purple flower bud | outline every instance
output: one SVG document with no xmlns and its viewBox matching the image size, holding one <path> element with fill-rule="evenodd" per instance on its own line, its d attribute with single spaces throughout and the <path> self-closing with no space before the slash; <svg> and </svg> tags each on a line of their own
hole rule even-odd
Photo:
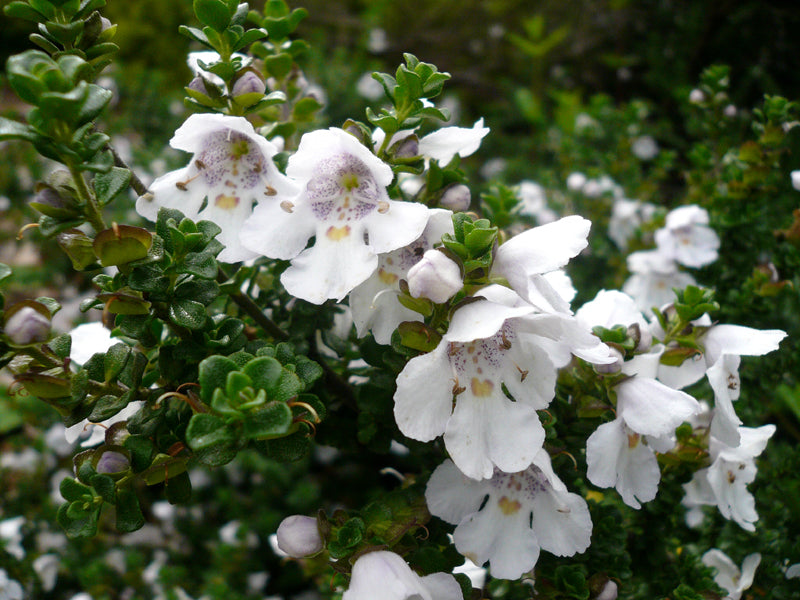
<svg viewBox="0 0 800 600">
<path fill-rule="evenodd" d="M 102 16 L 100 17 L 101 25 L 101 31 L 105 31 L 112 27 L 112 23 L 111 22 L 108 18 Z"/>
<path fill-rule="evenodd" d="M 628 336 L 633 339 L 636 343 L 635 351 L 638 353 L 644 353 L 649 352 L 653 341 L 653 336 L 649 329 L 641 327 L 639 323 L 635 323 L 628 327 Z"/>
<path fill-rule="evenodd" d="M 97 463 L 96 468 L 97 473 L 104 474 L 110 474 L 119 473 L 125 471 L 129 468 L 130 463 L 127 457 L 119 452 L 111 451 L 106 451 L 101 456 Z"/>
<path fill-rule="evenodd" d="M 618 586 L 613 580 L 609 580 L 605 585 L 598 596 L 596 600 L 616 600 L 618 593 Z"/>
<path fill-rule="evenodd" d="M 468 210 L 471 202 L 471 194 L 470 190 L 466 185 L 460 184 L 456 184 L 448 187 L 442 196 L 439 203 L 441 207 L 457 212 L 463 212 Z"/>
<path fill-rule="evenodd" d="M 208 96 L 209 94 L 204 81 L 200 76 L 195 76 L 188 85 L 187 87 L 192 90 L 205 95 Z"/>
<path fill-rule="evenodd" d="M 421 260 L 410 269 L 407 275 L 410 296 L 417 298 L 424 297 L 438 304 L 446 302 L 464 286 L 460 266 L 437 249 L 432 249 L 425 252 Z"/>
<path fill-rule="evenodd" d="M 284 519 L 279 526 L 277 532 L 277 538 L 278 548 L 292 558 L 300 558 L 316 554 L 323 549 L 323 542 L 320 535 L 316 518 L 300 515 L 293 515 Z"/>
<path fill-rule="evenodd" d="M 419 138 L 415 135 L 410 135 L 393 144 L 389 151 L 391 155 L 398 159 L 411 159 L 419 156 Z"/>
<path fill-rule="evenodd" d="M 247 71 L 246 73 L 237 79 L 232 89 L 232 96 L 235 98 L 247 94 L 263 94 L 265 91 L 265 83 L 257 74 L 252 71 Z"/>
<path fill-rule="evenodd" d="M 25 306 L 13 312 L 7 320 L 5 324 L 5 332 L 8 337 L 13 343 L 21 346 L 44 342 L 48 339 L 51 327 L 50 319 L 46 317 L 43 313 L 30 306 Z"/>
</svg>

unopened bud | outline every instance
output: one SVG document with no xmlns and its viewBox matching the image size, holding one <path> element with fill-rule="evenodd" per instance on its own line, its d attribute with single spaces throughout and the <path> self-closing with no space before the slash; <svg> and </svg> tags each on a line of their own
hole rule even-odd
<svg viewBox="0 0 800 600">
<path fill-rule="evenodd" d="M 73 217 L 77 214 L 75 204 L 70 199 L 66 199 L 55 189 L 45 184 L 41 184 L 38 188 L 38 192 L 34 198 L 30 201 L 30 206 L 39 212 L 50 217 L 63 219 Z"/>
<path fill-rule="evenodd" d="M 616 600 L 618 593 L 618 588 L 617 584 L 613 580 L 609 580 L 605 585 L 601 592 L 596 598 L 596 600 Z"/>
<path fill-rule="evenodd" d="M 412 134 L 407 136 L 396 142 L 392 146 L 389 150 L 389 154 L 396 159 L 412 159 L 419 156 L 419 140 L 417 136 Z"/>
<path fill-rule="evenodd" d="M 323 544 L 316 518 L 300 515 L 293 515 L 284 519 L 279 526 L 277 532 L 277 540 L 278 548 L 289 556 L 295 558 L 300 558 L 316 554 L 323 549 Z"/>
<path fill-rule="evenodd" d="M 610 346 L 609 349 L 609 355 L 616 360 L 614 362 L 607 364 L 600 364 L 594 365 L 594 369 L 597 373 L 607 375 L 618 373 L 622 368 L 624 361 L 624 357 L 622 353 L 615 348 Z"/>
<path fill-rule="evenodd" d="M 438 304 L 446 302 L 464 286 L 459 265 L 438 250 L 433 249 L 425 252 L 421 260 L 409 270 L 407 277 L 409 292 L 413 298 L 426 298 Z"/>
<path fill-rule="evenodd" d="M 265 90 L 265 83 L 257 74 L 252 71 L 248 71 L 238 79 L 237 79 L 232 89 L 232 96 L 235 98 L 247 94 L 264 94 Z"/>
<path fill-rule="evenodd" d="M 51 324 L 49 317 L 44 314 L 47 309 L 42 307 L 43 310 L 38 310 L 30 305 L 25 305 L 16 310 L 12 307 L 9 311 L 10 315 L 7 319 L 5 325 L 5 333 L 12 342 L 17 345 L 24 346 L 44 342 L 47 340 L 50 334 Z"/>
<path fill-rule="evenodd" d="M 188 85 L 187 87 L 192 90 L 204 95 L 209 96 L 209 94 L 204 81 L 202 77 L 198 76 L 195 76 Z"/>
<path fill-rule="evenodd" d="M 463 212 L 468 210 L 471 202 L 471 193 L 469 188 L 463 184 L 455 184 L 448 187 L 443 194 L 439 203 L 441 207 L 457 212 Z"/>
<path fill-rule="evenodd" d="M 113 451 L 106 451 L 100 457 L 95 468 L 98 474 L 111 474 L 120 473 L 127 470 L 130 466 L 130 462 L 128 458 L 121 453 Z"/>
<path fill-rule="evenodd" d="M 627 335 L 636 343 L 635 352 L 638 353 L 648 353 L 652 345 L 653 339 L 652 333 L 646 328 L 642 328 L 639 323 L 635 323 L 628 327 Z"/>
<path fill-rule="evenodd" d="M 101 31 L 105 31 L 111 28 L 113 25 L 111 21 L 107 18 L 102 16 L 100 17 L 101 27 Z"/>
</svg>

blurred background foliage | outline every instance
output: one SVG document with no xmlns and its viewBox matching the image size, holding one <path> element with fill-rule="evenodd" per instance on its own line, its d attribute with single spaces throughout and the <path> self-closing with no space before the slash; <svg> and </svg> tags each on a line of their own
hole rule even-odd
<svg viewBox="0 0 800 600">
<path fill-rule="evenodd" d="M 593 505 L 597 553 L 575 558 L 576 568 L 605 569 L 615 577 L 638 576 L 636 588 L 623 590 L 623 597 L 697 599 L 709 573 L 682 550 L 721 547 L 738 563 L 752 550 L 764 554 L 753 598 L 793 598 L 796 588 L 782 576 L 787 562 L 800 562 L 791 533 L 800 531 L 800 451 L 800 347 L 800 234 L 789 235 L 800 193 L 792 189 L 788 172 L 800 168 L 800 128 L 788 128 L 796 113 L 773 105 L 759 117 L 765 94 L 800 98 L 800 11 L 791 3 L 779 1 L 695 0 L 393 0 L 355 1 L 305 0 L 309 15 L 296 32 L 312 46 L 302 63 L 308 83 L 324 101 L 319 126 L 339 126 L 348 118 L 363 119 L 364 109 L 379 102 L 364 84 L 372 70 L 392 72 L 407 51 L 453 75 L 441 100 L 454 111 L 453 125 L 469 126 L 481 116 L 492 130 L 478 153 L 460 163 L 472 182 L 473 208 L 481 193 L 496 193 L 499 180 L 511 185 L 527 179 L 543 185 L 549 206 L 561 215 L 579 213 L 593 220 L 592 252 L 573 262 L 578 306 L 604 287 L 620 287 L 627 276 L 624 257 L 606 234 L 613 198 L 607 194 L 591 198 L 566 190 L 567 175 L 579 171 L 590 177 L 608 176 L 631 198 L 666 208 L 692 201 L 708 208 L 722 241 L 719 262 L 693 273 L 701 284 L 715 288 L 722 310 L 715 318 L 722 322 L 789 331 L 780 352 L 742 364 L 742 399 L 736 406 L 746 425 L 779 424 L 753 488 L 761 517 L 756 538 L 709 510 L 703 529 L 687 530 L 679 503 L 688 473 L 667 473 L 657 500 L 622 518 L 613 502 Z M 291 596 L 305 586 L 299 567 L 281 563 L 265 542 L 285 512 L 313 513 L 331 484 L 356 490 L 364 475 L 357 472 L 346 486 L 331 479 L 337 465 L 318 455 L 314 467 L 326 476 L 309 477 L 301 464 L 295 474 L 254 453 L 196 485 L 196 505 L 226 507 L 220 514 L 178 509 L 175 526 L 193 548 L 212 549 L 195 555 L 171 547 L 173 558 L 160 577 L 168 598 L 175 585 L 216 598 L 263 598 L 249 590 L 248 572 L 274 572 L 266 590 Z M 164 147 L 184 117 L 183 88 L 191 77 L 185 54 L 196 47 L 176 33 L 179 23 L 194 24 L 190 0 L 110 0 L 104 14 L 119 26 L 115 40 L 121 51 L 102 82 L 116 91 L 115 102 L 101 126 L 146 182 L 186 160 Z M 26 145 L 0 145 L 0 260 L 16 269 L 6 292 L 9 304 L 36 289 L 65 303 L 63 330 L 82 317 L 75 308 L 90 282 L 74 274 L 57 246 L 42 241 L 34 230 L 15 240 L 20 227 L 36 219 L 28 204 L 35 183 L 53 168 Z M 96 598 L 110 598 L 125 585 L 144 590 L 144 571 L 157 554 L 143 541 L 129 544 L 121 571 L 89 543 L 109 548 L 120 542 L 108 532 L 98 542 L 71 542 L 60 573 L 58 596 L 85 588 Z M 26 514 L 42 528 L 55 527 L 55 508 L 39 509 L 53 471 L 70 467 L 63 457 L 23 476 L 8 470 L 0 472 L 5 514 Z M 7 394 L 6 381 L 0 389 L 0 451 L 11 452 L 32 444 L 45 453 L 41 432 L 23 423 L 40 422 L 42 430 L 57 419 L 48 408 Z M 0 16 L 0 70 L 9 55 L 28 49 L 29 23 Z M 11 94 L 0 73 L 0 115 L 22 116 L 27 109 Z M 660 150 L 651 160 L 637 159 L 631 146 L 640 136 L 652 136 Z M 218 527 L 232 519 L 247 523 L 239 539 L 219 542 Z M 492 598 L 526 598 L 527 589 L 494 582 Z M 689 92 L 705 81 L 713 96 L 702 106 L 688 103 Z M 652 229 L 635 236 L 627 251 L 652 246 Z M 116 221 L 135 223 L 139 216 L 117 203 Z M 30 565 L 8 572 L 19 581 L 31 576 Z M 259 553 L 251 552 L 245 530 L 257 533 Z M 654 535 L 665 542 L 659 553 L 649 552 Z M 389 462 L 402 470 L 415 468 L 394 456 Z M 541 569 L 556 569 L 554 560 L 542 557 Z M 155 502 L 146 517 L 160 524 Z M 166 531 L 169 544 L 177 544 L 175 532 Z M 730 69 L 706 71 L 715 63 Z M 616 553 L 611 563 L 598 560 Z M 672 591 L 681 581 L 690 587 Z"/>
</svg>

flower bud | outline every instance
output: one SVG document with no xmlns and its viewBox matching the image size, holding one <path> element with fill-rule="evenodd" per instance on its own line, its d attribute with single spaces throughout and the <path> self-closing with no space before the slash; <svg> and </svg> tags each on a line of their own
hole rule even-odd
<svg viewBox="0 0 800 600">
<path fill-rule="evenodd" d="M 596 600 L 616 600 L 618 593 L 618 586 L 613 580 L 609 580 L 604 587 L 598 596 Z"/>
<path fill-rule="evenodd" d="M 17 345 L 24 346 L 47 341 L 50 334 L 51 323 L 49 318 L 44 314 L 47 309 L 42 306 L 42 311 L 30 305 L 23 305 L 18 310 L 10 309 L 5 325 L 5 332 L 11 342 Z"/>
<path fill-rule="evenodd" d="M 398 159 L 412 159 L 417 157 L 420 155 L 419 146 L 419 138 L 415 135 L 409 135 L 394 143 L 391 147 L 388 152 L 391 157 Z"/>
<path fill-rule="evenodd" d="M 277 540 L 278 548 L 292 558 L 300 558 L 316 554 L 323 549 L 323 542 L 320 535 L 316 518 L 300 515 L 293 515 L 284 519 L 279 526 L 277 532 Z"/>
<path fill-rule="evenodd" d="M 106 451 L 101 456 L 97 463 L 96 468 L 97 473 L 104 474 L 113 474 L 125 471 L 130 467 L 130 461 L 126 456 L 118 452 L 112 451 Z"/>
<path fill-rule="evenodd" d="M 206 96 L 209 96 L 209 93 L 205 85 L 203 78 L 199 76 L 195 76 L 187 86 L 190 89 Z"/>
<path fill-rule="evenodd" d="M 421 260 L 408 271 L 407 278 L 410 295 L 415 298 L 425 297 L 438 304 L 446 302 L 463 287 L 463 283 L 460 266 L 443 253 L 434 249 L 425 252 Z"/>
<path fill-rule="evenodd" d="M 649 352 L 653 341 L 653 336 L 649 329 L 641 327 L 640 323 L 635 323 L 628 327 L 627 335 L 636 342 L 635 353 L 644 353 Z"/>
<path fill-rule="evenodd" d="M 466 185 L 460 184 L 455 184 L 448 187 L 443 194 L 439 202 L 441 207 L 457 212 L 463 212 L 468 210 L 471 202 L 471 194 L 470 190 Z"/>
<path fill-rule="evenodd" d="M 235 98 L 242 95 L 249 94 L 263 94 L 265 91 L 265 83 L 257 74 L 252 71 L 247 71 L 240 77 L 236 81 L 232 89 L 232 96 Z"/>
</svg>

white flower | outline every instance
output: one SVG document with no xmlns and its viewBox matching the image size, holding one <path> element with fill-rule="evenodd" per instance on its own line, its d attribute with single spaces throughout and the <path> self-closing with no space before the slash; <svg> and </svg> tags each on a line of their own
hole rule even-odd
<svg viewBox="0 0 800 600">
<path fill-rule="evenodd" d="M 587 441 L 587 478 L 598 487 L 615 487 L 627 505 L 637 509 L 641 507 L 640 502 L 646 502 L 655 498 L 660 480 L 660 472 L 654 451 L 667 452 L 674 444 L 671 437 L 676 427 L 693 415 L 701 412 L 701 407 L 693 397 L 667 387 L 653 379 L 635 376 L 620 383 L 614 389 L 617 395 L 617 417 L 614 421 L 600 425 Z"/>
<path fill-rule="evenodd" d="M 316 554 L 324 548 L 316 518 L 300 515 L 293 515 L 282 520 L 276 533 L 278 548 L 289 556 L 299 558 Z"/>
<path fill-rule="evenodd" d="M 460 266 L 439 250 L 432 249 L 425 252 L 421 260 L 409 269 L 407 276 L 410 295 L 415 298 L 426 298 L 435 303 L 442 304 L 452 297 L 464 286 Z"/>
<path fill-rule="evenodd" d="M 241 242 L 251 250 L 272 258 L 291 260 L 291 265 L 280 278 L 288 293 L 318 305 L 330 298 L 340 300 L 372 274 L 378 266 L 378 254 L 392 251 L 409 244 L 420 236 L 428 219 L 428 210 L 424 205 L 390 200 L 386 188 L 393 179 L 392 169 L 376 157 L 354 137 L 340 129 L 331 128 L 304 134 L 296 153 L 289 159 L 287 174 L 303 185 L 300 195 L 290 201 L 260 203 L 241 231 Z M 312 235 L 316 240 L 312 247 L 304 249 Z"/>
<path fill-rule="evenodd" d="M 45 554 L 36 558 L 33 562 L 33 568 L 39 577 L 42 583 L 42 587 L 44 591 L 48 592 L 54 589 L 57 579 L 60 562 L 58 555 L 52 554 Z"/>
<path fill-rule="evenodd" d="M 18 516 L 0 521 L 0 540 L 3 544 L 3 550 L 21 561 L 25 556 L 25 550 L 22 545 L 23 536 L 21 531 L 26 519 L 22 516 Z"/>
<path fill-rule="evenodd" d="M 644 135 L 634 139 L 631 145 L 631 150 L 635 157 L 643 161 L 650 161 L 658 155 L 659 149 L 657 142 L 652 136 Z"/>
<path fill-rule="evenodd" d="M 386 551 L 377 551 L 361 555 L 353 565 L 350 586 L 343 594 L 342 600 L 427 600 L 463 600 L 461 588 L 453 576 L 445 573 L 436 573 L 422 577 L 416 574 L 398 554 Z"/>
<path fill-rule="evenodd" d="M 395 417 L 400 430 L 410 438 L 428 442 L 444 432 L 444 443 L 457 466 L 469 477 L 479 478 L 491 477 L 495 467 L 507 472 L 521 471 L 529 465 L 544 441 L 544 432 L 536 411 L 546 408 L 554 394 L 557 363 L 569 362 L 571 347 L 585 344 L 580 332 L 561 315 L 542 313 L 504 286 L 492 285 L 480 291 L 477 300 L 458 309 L 453 316 L 448 330 L 437 347 L 431 352 L 411 359 L 398 377 L 395 397 Z M 506 398 L 503 385 L 515 400 Z"/>
<path fill-rule="evenodd" d="M 689 102 L 693 104 L 699 104 L 705 101 L 705 94 L 701 90 L 697 89 L 693 89 L 689 95 Z"/>
<path fill-rule="evenodd" d="M 517 212 L 522 215 L 536 218 L 537 222 L 544 224 L 552 222 L 558 218 L 555 212 L 547 206 L 547 202 L 544 188 L 536 182 L 525 180 L 520 183 L 518 187 L 517 195 L 520 201 L 517 207 Z"/>
<path fill-rule="evenodd" d="M 244 247 L 239 238 L 239 232 L 244 222 L 252 213 L 253 205 L 271 204 L 277 206 L 281 201 L 294 195 L 296 190 L 289 180 L 279 172 L 272 159 L 278 150 L 273 144 L 257 133 L 245 118 L 211 114 L 193 114 L 176 132 L 169 144 L 174 148 L 193 153 L 192 159 L 186 167 L 166 174 L 156 179 L 150 187 L 150 192 L 137 199 L 136 209 L 139 214 L 154 221 L 160 207 L 179 209 L 188 219 L 213 221 L 223 230 L 216 238 L 226 247 L 217 257 L 223 262 L 233 262 L 255 258 L 257 253 Z"/>
<path fill-rule="evenodd" d="M 793 188 L 800 191 L 800 170 L 794 170 L 796 171 L 792 171 L 790 175 Z"/>
<path fill-rule="evenodd" d="M 624 284 L 622 290 L 636 301 L 638 307 L 647 315 L 652 315 L 652 308 L 662 306 L 674 300 L 673 288 L 683 289 L 696 283 L 691 275 L 678 271 L 676 262 L 658 250 L 634 252 L 627 257 L 628 268 L 633 274 Z"/>
<path fill-rule="evenodd" d="M 105 353 L 116 341 L 111 336 L 111 332 L 100 322 L 80 324 L 69 332 L 72 340 L 70 350 L 70 357 L 71 361 L 79 365 L 83 365 L 96 353 Z"/>
<path fill-rule="evenodd" d="M 376 101 L 382 98 L 384 94 L 383 88 L 380 82 L 373 78 L 370 72 L 368 72 L 361 75 L 356 84 L 356 89 L 359 94 L 366 99 L 372 101 Z"/>
<path fill-rule="evenodd" d="M 477 151 L 483 138 L 489 133 L 490 129 L 484 126 L 484 121 L 481 117 L 471 128 L 453 127 L 447 127 L 439 129 L 423 137 L 419 143 L 419 151 L 422 156 L 438 161 L 441 166 L 448 165 L 457 153 L 462 158 L 472 154 Z"/>
<path fill-rule="evenodd" d="M 641 226 L 652 219 L 655 208 L 652 204 L 639 202 L 639 201 L 620 198 L 614 202 L 608 228 L 608 235 L 620 249 L 625 250 L 630 239 Z"/>
<path fill-rule="evenodd" d="M 426 498 L 431 514 L 457 526 L 453 535 L 456 549 L 476 564 L 482 565 L 489 561 L 492 575 L 497 578 L 515 579 L 534 568 L 542 549 L 558 556 L 570 556 L 586 550 L 590 543 L 592 525 L 587 503 L 579 495 L 568 492 L 566 487 L 553 471 L 547 451 L 541 450 L 534 459 L 534 464 L 522 472 L 506 473 L 495 471 L 491 479 L 477 481 L 464 476 L 449 459 L 433 472 L 426 489 Z"/>
<path fill-rule="evenodd" d="M 717 573 L 713 580 L 729 593 L 724 600 L 739 600 L 744 590 L 748 589 L 753 583 L 755 572 L 761 561 L 761 553 L 754 553 L 746 556 L 743 562 L 741 571 L 726 554 L 716 548 L 708 551 L 703 555 L 702 561 L 706 566 L 716 569 Z"/>
<path fill-rule="evenodd" d="M 762 453 L 776 429 L 774 425 L 767 425 L 757 428 L 739 427 L 740 443 L 737 447 L 730 447 L 712 437 L 709 446 L 711 465 L 696 472 L 691 481 L 683 486 L 686 495 L 682 501 L 683 505 L 690 509 L 705 505 L 717 506 L 721 514 L 727 519 L 733 520 L 747 531 L 754 531 L 758 516 L 755 506 L 755 501 L 746 486 L 754 480 L 757 470 L 754 459 Z"/>
<path fill-rule="evenodd" d="M 583 187 L 586 183 L 587 179 L 586 175 L 580 172 L 573 172 L 567 177 L 566 182 L 567 188 L 572 191 L 581 191 Z"/>
<path fill-rule="evenodd" d="M 9 578 L 5 569 L 0 569 L 0 600 L 23 600 L 24 591 L 21 585 L 16 581 Z"/>
<path fill-rule="evenodd" d="M 712 263 L 717 260 L 720 241 L 715 231 L 708 226 L 709 218 L 707 211 L 695 205 L 686 205 L 673 210 L 666 216 L 666 226 L 655 233 L 655 240 L 660 252 L 685 266 L 692 267 L 699 267 Z"/>
</svg>

